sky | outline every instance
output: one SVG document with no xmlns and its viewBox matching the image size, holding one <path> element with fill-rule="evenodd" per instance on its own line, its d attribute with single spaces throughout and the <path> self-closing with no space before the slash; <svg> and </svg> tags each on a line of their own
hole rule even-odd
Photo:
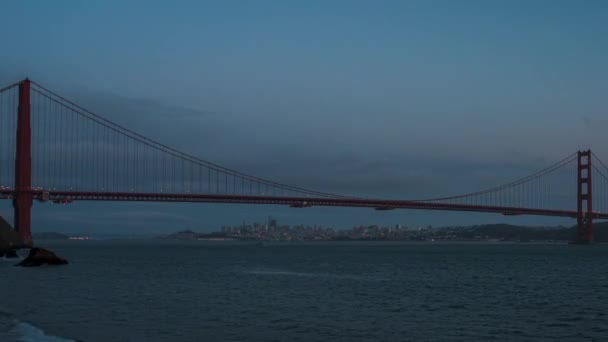
<svg viewBox="0 0 608 342">
<path fill-rule="evenodd" d="M 524 176 L 577 150 L 589 148 L 608 159 L 605 131 L 608 127 L 605 100 L 608 89 L 608 2 L 596 1 L 257 1 L 16 1 L 0 3 L 0 25 L 3 35 L 0 51 L 0 81 L 6 85 L 26 76 L 117 122 L 184 151 L 232 168 L 286 183 L 352 195 L 403 198 L 431 197 L 476 190 Z M 305 211 L 256 206 L 78 203 L 60 208 L 39 204 L 34 205 L 33 230 L 133 232 L 167 232 L 179 229 L 216 230 L 220 225 L 264 220 L 269 214 L 278 217 L 280 222 L 350 226 L 354 224 L 469 224 L 493 222 L 552 224 L 556 221 L 542 218 L 505 218 L 501 216 L 407 211 L 375 212 L 358 209 L 315 208 Z M 0 215 L 12 216 L 9 205 L 2 206 Z"/>
</svg>

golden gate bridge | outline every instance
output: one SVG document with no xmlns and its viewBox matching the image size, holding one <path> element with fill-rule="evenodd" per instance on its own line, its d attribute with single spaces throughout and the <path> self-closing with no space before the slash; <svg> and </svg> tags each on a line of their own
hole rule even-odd
<svg viewBox="0 0 608 342">
<path fill-rule="evenodd" d="M 593 219 L 608 219 L 608 167 L 590 150 L 576 152 L 533 174 L 498 186 L 459 195 L 434 198 L 400 200 L 354 197 L 307 189 L 252 175 L 216 164 L 170 147 L 115 123 L 79 105 L 33 81 L 26 79 L 0 89 L 0 198 L 13 200 L 14 226 L 25 245 L 32 245 L 31 222 L 31 209 L 34 201 L 51 201 L 55 203 L 70 203 L 74 201 L 136 201 L 226 203 L 287 205 L 296 208 L 317 206 L 352 207 L 372 208 L 378 210 L 412 209 L 496 213 L 506 215 L 536 215 L 574 218 L 577 222 L 576 242 L 589 243 L 593 241 Z"/>
</svg>

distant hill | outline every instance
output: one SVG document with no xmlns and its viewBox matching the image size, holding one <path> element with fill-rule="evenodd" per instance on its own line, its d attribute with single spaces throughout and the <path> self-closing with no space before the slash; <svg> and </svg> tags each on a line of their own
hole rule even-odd
<svg viewBox="0 0 608 342">
<path fill-rule="evenodd" d="M 493 239 L 509 241 L 574 241 L 576 236 L 576 226 L 566 227 L 545 227 L 523 226 L 518 226 L 506 224 L 487 224 L 485 225 L 479 225 L 468 227 L 461 227 L 441 228 L 439 230 L 448 229 L 459 239 L 467 240 L 484 239 Z M 608 242 L 608 222 L 595 222 L 593 226 L 594 232 L 594 242 Z"/>
<path fill-rule="evenodd" d="M 220 238 L 224 238 L 226 235 L 223 233 L 218 232 L 214 233 L 197 233 L 190 230 L 181 231 L 177 232 L 167 235 L 160 236 L 157 238 L 168 240 L 190 240 L 205 239 Z"/>
<path fill-rule="evenodd" d="M 66 235 L 61 233 L 55 232 L 43 232 L 32 235 L 35 240 L 41 239 L 39 240 L 66 240 L 70 237 Z"/>
<path fill-rule="evenodd" d="M 186 230 L 184 231 L 180 231 L 170 234 L 162 236 L 158 237 L 162 239 L 175 240 L 187 240 L 196 239 L 198 234 L 190 230 Z"/>
<path fill-rule="evenodd" d="M 474 239 L 480 237 L 484 239 L 494 239 L 510 241 L 537 241 L 541 240 L 545 241 L 549 240 L 566 241 L 574 240 L 575 236 L 575 229 L 566 227 L 540 227 L 518 226 L 503 224 L 488 224 L 475 226 L 457 232 L 458 238 L 469 239 Z"/>
</svg>

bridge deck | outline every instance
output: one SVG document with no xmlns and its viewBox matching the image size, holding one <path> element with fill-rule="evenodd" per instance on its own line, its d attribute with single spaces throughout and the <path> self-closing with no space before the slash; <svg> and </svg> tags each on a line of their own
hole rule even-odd
<svg viewBox="0 0 608 342">
<path fill-rule="evenodd" d="M 380 210 L 405 209 L 453 211 L 479 212 L 486 213 L 496 213 L 506 215 L 534 215 L 577 218 L 577 211 L 495 206 L 457 204 L 426 202 L 407 200 L 396 200 L 349 198 L 329 198 L 293 197 L 234 195 L 212 194 L 191 194 L 119 192 L 92 192 L 70 191 L 57 191 L 45 192 L 41 190 L 32 191 L 34 199 L 44 201 L 64 201 L 68 202 L 75 201 L 126 201 L 149 202 L 184 202 L 207 203 L 254 204 L 277 205 L 285 205 L 299 208 L 315 206 L 372 208 Z M 13 198 L 15 192 L 11 190 L 1 190 L 3 198 Z M 593 218 L 598 219 L 608 219 L 608 214 L 595 212 Z"/>
</svg>

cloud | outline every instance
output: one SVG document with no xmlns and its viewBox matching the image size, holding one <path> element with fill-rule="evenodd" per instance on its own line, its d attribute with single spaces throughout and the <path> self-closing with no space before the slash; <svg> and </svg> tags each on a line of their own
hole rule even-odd
<svg viewBox="0 0 608 342">
<path fill-rule="evenodd" d="M 187 215 L 182 215 L 168 212 L 153 210 L 140 210 L 118 211 L 109 212 L 89 209 L 81 210 L 77 208 L 68 208 L 64 211 L 63 208 L 55 210 L 47 210 L 35 212 L 35 216 L 37 221 L 60 226 L 64 225 L 85 227 L 93 225 L 100 225 L 110 229 L 112 225 L 123 226 L 152 227 L 160 225 L 175 225 L 188 224 L 192 222 L 192 217 Z"/>
<path fill-rule="evenodd" d="M 400 103 L 373 105 L 365 102 L 370 99 L 360 89 L 355 95 L 341 96 L 340 103 L 328 101 L 329 96 L 297 94 L 298 101 L 293 104 L 283 98 L 277 105 L 270 96 L 261 103 L 249 103 L 235 93 L 234 103 L 217 101 L 211 106 L 199 109 L 166 104 L 160 99 L 146 99 L 115 95 L 93 89 L 76 89 L 70 84 L 48 84 L 51 88 L 91 110 L 132 130 L 188 153 L 246 173 L 284 183 L 317 190 L 365 197 L 418 198 L 441 196 L 473 191 L 504 183 L 529 174 L 561 158 L 573 150 L 576 144 L 587 139 L 586 133 L 573 131 L 558 120 L 542 125 L 533 120 L 547 119 L 530 115 L 531 122 L 525 115 L 496 115 L 466 112 L 475 107 L 465 101 L 453 104 L 430 100 L 435 97 L 427 94 L 424 101 L 415 97 L 416 93 L 405 95 Z M 104 214 L 83 206 L 83 212 L 36 213 L 37 219 L 74 226 L 99 226 L 105 229 L 116 229 L 189 224 L 189 214 L 171 214 L 164 209 L 152 210 L 135 209 L 130 213 L 119 210 Z M 601 121 L 591 114 L 583 117 L 582 122 L 587 127 L 596 127 Z M 594 140 L 603 141 L 603 132 L 598 132 Z M 211 220 L 216 213 L 211 213 L 204 220 Z M 496 109 L 494 104 L 482 109 Z M 62 147 L 48 144 L 49 149 Z"/>
<path fill-rule="evenodd" d="M 584 116 L 586 117 L 582 117 L 581 119 L 583 123 L 587 128 L 591 128 L 592 126 L 592 119 L 588 117 Z"/>
<path fill-rule="evenodd" d="M 163 212 L 154 211 L 146 210 L 142 210 L 138 211 L 118 212 L 109 213 L 103 217 L 111 220 L 130 221 L 148 221 L 153 220 L 157 222 L 189 222 L 192 218 L 186 215 L 181 215 Z"/>
</svg>

